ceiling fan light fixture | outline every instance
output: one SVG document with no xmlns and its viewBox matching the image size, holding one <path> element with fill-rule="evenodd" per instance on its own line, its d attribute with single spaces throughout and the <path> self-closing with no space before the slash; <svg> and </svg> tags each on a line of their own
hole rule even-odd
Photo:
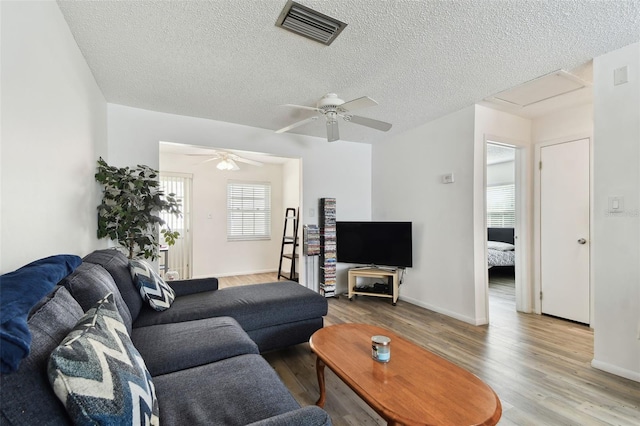
<svg viewBox="0 0 640 426">
<path fill-rule="evenodd" d="M 224 171 L 228 170 L 230 171 L 234 169 L 234 167 L 232 163 L 226 159 L 222 159 L 216 166 L 217 169 Z"/>
</svg>

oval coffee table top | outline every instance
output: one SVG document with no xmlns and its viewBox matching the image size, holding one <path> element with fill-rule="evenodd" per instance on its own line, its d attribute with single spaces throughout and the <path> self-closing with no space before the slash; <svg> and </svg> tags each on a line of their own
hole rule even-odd
<svg viewBox="0 0 640 426">
<path fill-rule="evenodd" d="M 464 369 L 406 340 L 386 329 L 366 324 L 341 324 L 321 328 L 310 339 L 311 348 L 321 361 L 326 365 L 377 412 L 388 421 L 411 425 L 495 425 L 503 414 L 500 401 L 492 389 L 476 376 Z M 384 335 L 391 338 L 391 357 L 388 363 L 377 362 L 371 358 L 371 339 L 372 335 Z"/>
</svg>

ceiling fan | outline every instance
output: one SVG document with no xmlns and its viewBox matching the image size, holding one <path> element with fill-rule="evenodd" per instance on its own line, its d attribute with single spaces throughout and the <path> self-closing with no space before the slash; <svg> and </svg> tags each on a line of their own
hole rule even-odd
<svg viewBox="0 0 640 426">
<path fill-rule="evenodd" d="M 314 111 L 320 114 L 297 122 L 276 131 L 276 133 L 283 133 L 313 121 L 317 120 L 321 115 L 325 117 L 327 129 L 327 140 L 331 142 L 339 140 L 338 122 L 338 118 L 342 118 L 345 121 L 361 125 L 382 131 L 388 131 L 392 126 L 392 124 L 377 120 L 351 114 L 351 111 L 373 106 L 378 105 L 376 101 L 366 96 L 346 102 L 341 99 L 334 93 L 328 93 L 319 100 L 316 107 L 312 107 L 288 104 L 282 106 Z"/>
<path fill-rule="evenodd" d="M 237 163 L 238 162 L 260 167 L 264 164 L 261 162 L 241 157 L 238 155 L 229 152 L 223 151 L 212 151 L 212 154 L 187 154 L 193 156 L 205 156 L 210 158 L 202 162 L 204 163 L 220 160 L 216 166 L 220 170 L 225 170 L 236 171 L 240 169 Z"/>
</svg>

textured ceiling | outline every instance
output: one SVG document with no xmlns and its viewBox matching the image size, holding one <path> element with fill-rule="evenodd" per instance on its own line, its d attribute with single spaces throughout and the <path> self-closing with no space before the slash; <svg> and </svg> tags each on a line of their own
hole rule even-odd
<svg viewBox="0 0 640 426">
<path fill-rule="evenodd" d="M 288 103 L 313 106 L 324 93 L 335 92 L 346 101 L 365 95 L 375 99 L 381 105 L 357 112 L 361 115 L 390 122 L 395 126 L 387 134 L 350 123 L 340 122 L 341 140 L 373 142 L 473 104 L 490 95 L 558 69 L 572 70 L 594 57 L 640 40 L 640 0 L 615 1 L 571 0 L 554 1 L 512 0 L 441 1 L 393 0 L 298 0 L 302 4 L 349 24 L 329 47 L 274 26 L 286 0 L 218 0 L 210 1 L 59 1 L 60 9 L 108 102 L 176 114 L 201 117 L 275 130 L 314 114 L 279 106 Z M 325 137 L 325 125 L 318 120 L 293 131 L 302 134 Z"/>
</svg>

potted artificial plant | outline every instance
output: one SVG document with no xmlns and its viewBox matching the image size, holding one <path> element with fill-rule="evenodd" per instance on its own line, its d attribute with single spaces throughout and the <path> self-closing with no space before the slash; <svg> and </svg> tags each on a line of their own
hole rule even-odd
<svg viewBox="0 0 640 426">
<path fill-rule="evenodd" d="M 158 179 L 158 172 L 147 166 L 142 165 L 132 168 L 127 167 L 121 168 L 109 166 L 101 157 L 98 161 L 98 170 L 94 178 L 103 186 L 102 202 L 98 207 L 98 238 L 108 238 L 118 243 L 126 252 L 128 258 L 142 257 L 154 260 L 158 257 L 158 228 L 165 225 L 165 221 L 159 216 L 160 212 L 165 211 L 177 216 L 181 215 L 179 200 L 175 199 L 175 194 L 164 194 L 160 187 Z M 173 245 L 179 233 L 163 227 L 160 231 L 167 245 Z"/>
</svg>

